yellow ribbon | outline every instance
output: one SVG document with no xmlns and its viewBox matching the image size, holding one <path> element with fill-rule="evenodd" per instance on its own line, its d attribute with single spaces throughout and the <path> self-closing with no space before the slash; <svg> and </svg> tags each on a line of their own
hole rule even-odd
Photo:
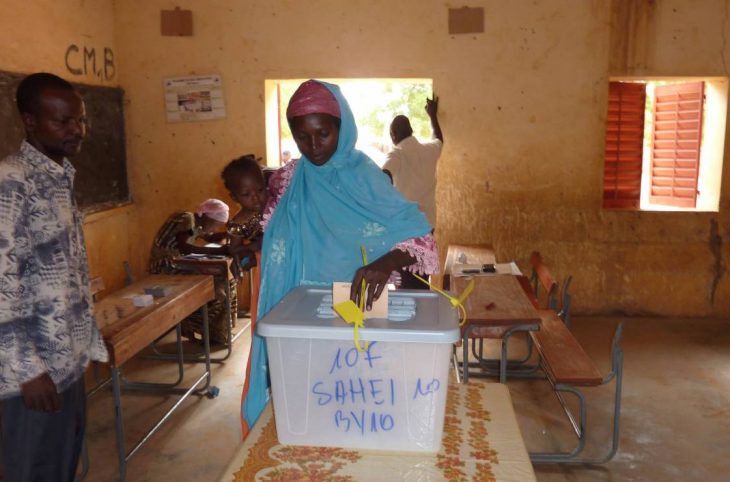
<svg viewBox="0 0 730 482">
<path fill-rule="evenodd" d="M 414 273 L 413 274 L 416 278 L 427 285 L 431 289 L 442 295 L 448 299 L 454 308 L 455 307 L 459 312 L 459 326 L 464 326 L 467 320 L 467 314 L 463 303 L 473 290 L 475 284 L 474 279 L 472 279 L 461 294 L 457 297 L 452 296 L 448 293 L 434 286 L 423 278 Z"/>
<path fill-rule="evenodd" d="M 353 325 L 353 341 L 355 346 L 358 351 L 363 352 L 367 350 L 370 344 L 366 340 L 364 346 L 361 346 L 359 338 L 359 329 L 364 327 L 365 297 L 366 299 L 366 283 L 364 278 L 361 283 L 361 288 L 359 306 L 350 300 L 332 305 L 334 310 L 346 323 Z M 365 247 L 361 245 L 361 253 L 363 266 L 369 264 Z"/>
<path fill-rule="evenodd" d="M 364 327 L 364 320 L 366 289 L 366 283 L 363 278 L 361 285 L 361 291 L 360 295 L 359 306 L 351 300 L 344 301 L 333 305 L 334 311 L 347 323 L 353 325 L 353 341 L 355 346 L 358 351 L 363 352 L 367 350 L 370 344 L 366 340 L 363 347 L 360 343 L 359 336 L 359 329 Z M 467 314 L 463 303 L 473 290 L 475 282 L 472 279 L 461 294 L 457 297 L 452 296 L 448 293 L 434 286 L 426 280 L 414 273 L 414 276 L 430 288 L 448 299 L 452 305 L 459 311 L 459 326 L 464 326 L 467 320 Z M 361 253 L 364 266 L 368 264 L 368 260 L 365 247 L 361 245 Z"/>
<path fill-rule="evenodd" d="M 365 305 L 366 285 L 365 279 L 362 279 L 361 286 L 360 306 L 360 310 L 364 313 L 365 309 Z M 365 247 L 361 245 L 361 253 L 363 265 L 365 267 L 368 263 L 368 259 L 367 254 Z"/>
<path fill-rule="evenodd" d="M 358 351 L 362 352 L 367 350 L 369 345 L 369 341 L 365 341 L 364 346 L 361 346 L 359 338 L 359 329 L 364 327 L 364 313 L 351 299 L 334 305 L 333 308 L 342 319 L 347 323 L 353 325 L 353 338 L 354 344 Z"/>
</svg>

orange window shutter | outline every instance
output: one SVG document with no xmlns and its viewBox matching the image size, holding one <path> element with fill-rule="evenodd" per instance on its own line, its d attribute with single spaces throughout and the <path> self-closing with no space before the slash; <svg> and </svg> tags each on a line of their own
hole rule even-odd
<svg viewBox="0 0 730 482">
<path fill-rule="evenodd" d="M 704 82 L 696 82 L 656 86 L 656 96 L 651 162 L 651 185 L 650 200 L 652 204 L 692 208 L 696 207 L 702 126 L 704 95 Z"/>
<path fill-rule="evenodd" d="M 603 193 L 603 208 L 639 208 L 641 187 L 646 86 L 642 83 L 609 82 L 609 91 L 604 170 Z"/>
</svg>

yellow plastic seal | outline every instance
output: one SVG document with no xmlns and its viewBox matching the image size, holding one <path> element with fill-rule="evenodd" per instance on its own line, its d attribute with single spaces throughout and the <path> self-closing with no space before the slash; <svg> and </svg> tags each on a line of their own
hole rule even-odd
<svg viewBox="0 0 730 482">
<path fill-rule="evenodd" d="M 353 338 L 354 344 L 358 351 L 362 352 L 367 350 L 369 346 L 369 342 L 365 341 L 364 346 L 361 346 L 359 338 L 359 329 L 364 327 L 364 311 L 351 300 L 347 300 L 333 305 L 333 310 L 347 323 L 353 325 Z"/>
<path fill-rule="evenodd" d="M 367 350 L 370 342 L 366 341 L 363 347 L 360 343 L 359 336 L 359 329 L 364 328 L 366 291 L 366 283 L 364 279 L 361 282 L 359 306 L 355 304 L 352 300 L 349 300 L 332 305 L 334 310 L 346 323 L 353 325 L 353 339 L 354 345 L 358 351 L 363 352 Z M 365 247 L 361 245 L 361 254 L 363 266 L 368 264 L 367 252 Z"/>
<path fill-rule="evenodd" d="M 467 315 L 463 303 L 472 292 L 475 284 L 474 279 L 472 279 L 461 294 L 457 298 L 444 291 L 434 286 L 423 278 L 414 273 L 413 274 L 416 278 L 427 285 L 431 289 L 435 291 L 448 299 L 454 308 L 455 307 L 459 312 L 459 326 L 464 326 L 467 320 Z"/>
</svg>

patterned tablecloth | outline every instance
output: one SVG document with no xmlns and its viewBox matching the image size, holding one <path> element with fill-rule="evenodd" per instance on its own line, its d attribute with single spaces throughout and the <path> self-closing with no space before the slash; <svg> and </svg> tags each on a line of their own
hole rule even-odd
<svg viewBox="0 0 730 482">
<path fill-rule="evenodd" d="M 343 482 L 350 481 L 521 481 L 534 481 L 535 477 L 515 416 L 509 392 L 505 385 L 476 380 L 467 385 L 449 384 L 443 437 L 441 450 L 435 454 L 419 454 L 408 452 L 391 452 L 324 447 L 288 446 L 278 444 L 271 404 L 267 407 L 249 436 L 239 449 L 220 482 L 275 481 Z"/>
</svg>

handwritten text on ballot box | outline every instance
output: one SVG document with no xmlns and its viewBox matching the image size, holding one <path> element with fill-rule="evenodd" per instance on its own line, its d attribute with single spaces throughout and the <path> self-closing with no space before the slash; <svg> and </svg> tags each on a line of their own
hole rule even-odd
<svg viewBox="0 0 730 482">
<path fill-rule="evenodd" d="M 457 321 L 447 300 L 444 308 L 435 292 L 396 291 L 390 297 L 409 296 L 418 301 L 415 317 L 411 320 L 392 322 L 386 319 L 371 320 L 361 336 L 370 341 L 367 350 L 360 352 L 353 346 L 352 329 L 337 319 L 324 319 L 313 315 L 306 324 L 293 321 L 290 315 L 316 312 L 307 298 L 322 296 L 318 289 L 299 289 L 300 293 L 293 292 L 265 318 L 260 321 L 259 334 L 266 336 L 278 437 L 280 443 L 287 444 L 415 451 L 438 451 L 441 440 L 451 345 L 459 335 Z"/>
</svg>

